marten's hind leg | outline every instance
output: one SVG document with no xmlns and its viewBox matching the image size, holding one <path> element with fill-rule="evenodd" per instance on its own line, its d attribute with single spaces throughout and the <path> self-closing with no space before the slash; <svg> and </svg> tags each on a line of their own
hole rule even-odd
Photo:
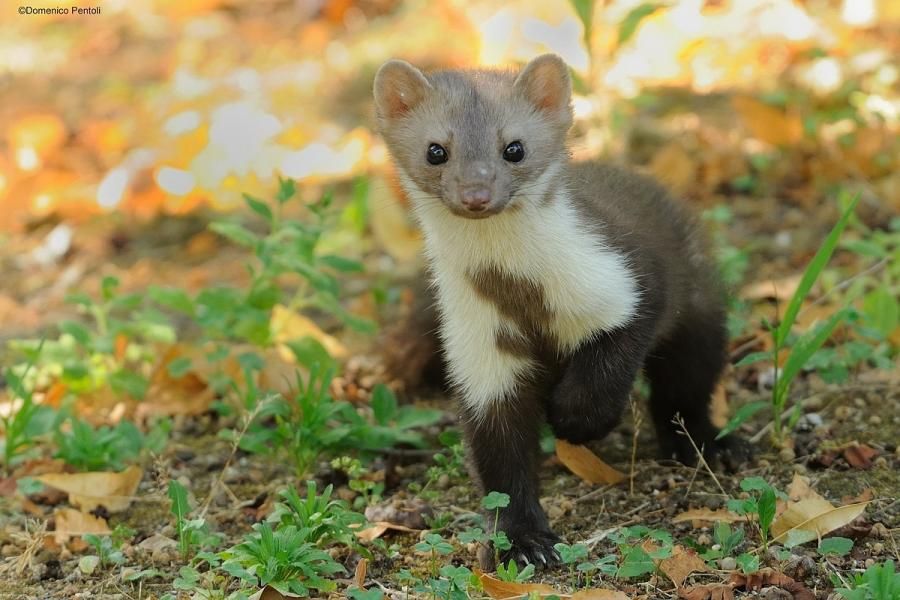
<svg viewBox="0 0 900 600">
<path fill-rule="evenodd" d="M 719 431 L 710 420 L 710 404 L 712 394 L 726 363 L 727 334 L 723 312 L 712 310 L 683 316 L 675 331 L 650 352 L 645 363 L 645 372 L 651 384 L 650 406 L 662 456 L 666 458 L 674 457 L 686 464 L 696 463 L 697 457 L 693 446 L 673 420 L 676 414 L 681 416 L 690 435 L 709 461 L 719 463 L 730 469 L 734 469 L 751 456 L 750 447 L 743 439 L 732 435 L 716 440 Z"/>
</svg>

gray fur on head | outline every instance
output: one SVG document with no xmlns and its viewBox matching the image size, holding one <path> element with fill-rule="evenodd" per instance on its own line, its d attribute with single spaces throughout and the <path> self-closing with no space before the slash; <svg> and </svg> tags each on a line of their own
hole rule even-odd
<svg viewBox="0 0 900 600">
<path fill-rule="evenodd" d="M 426 75 L 408 63 L 396 59 L 385 63 L 375 77 L 374 94 L 379 127 L 391 153 L 402 172 L 424 192 L 441 200 L 452 213 L 470 217 L 494 214 L 522 202 L 538 202 L 544 200 L 528 195 L 528 189 L 550 165 L 567 159 L 566 136 L 572 122 L 571 83 L 566 65 L 557 55 L 547 54 L 534 59 L 518 73 L 499 70 L 469 70 L 439 71 Z M 479 185 L 490 193 L 489 210 L 482 215 L 468 214 L 461 201 L 462 190 Z M 450 156 L 445 164 L 433 165 L 425 159 L 430 144 L 440 144 Z M 526 156 L 519 162 L 509 162 L 502 157 L 506 146 L 515 141 L 523 143 Z"/>
</svg>

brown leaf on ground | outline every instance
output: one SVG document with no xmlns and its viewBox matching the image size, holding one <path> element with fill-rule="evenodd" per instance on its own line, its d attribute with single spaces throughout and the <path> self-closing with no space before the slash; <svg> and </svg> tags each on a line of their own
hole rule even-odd
<svg viewBox="0 0 900 600">
<path fill-rule="evenodd" d="M 423 244 L 421 235 L 412 222 L 409 213 L 403 205 L 407 200 L 396 176 L 396 172 L 392 171 L 390 179 L 373 178 L 370 188 L 370 206 L 377 206 L 378 210 L 370 211 L 369 222 L 374 237 L 384 250 L 400 263 L 412 263 L 419 256 Z"/>
<path fill-rule="evenodd" d="M 205 413 L 209 408 L 214 398 L 214 393 L 205 380 L 194 370 L 197 364 L 198 352 L 189 350 L 181 345 L 173 345 L 165 350 L 151 377 L 146 397 L 136 409 L 137 418 L 145 418 L 151 416 L 195 416 Z M 186 357 L 192 361 L 192 370 L 178 377 L 172 375 L 169 371 L 169 365 L 176 360 Z"/>
<path fill-rule="evenodd" d="M 356 532 L 357 538 L 365 542 L 370 542 L 382 536 L 388 531 L 396 531 L 417 533 L 419 530 L 388 522 L 376 522 L 367 527 Z"/>
<path fill-rule="evenodd" d="M 665 145 L 654 155 L 649 167 L 651 173 L 677 195 L 684 195 L 696 187 L 697 165 L 680 142 L 674 141 Z"/>
<path fill-rule="evenodd" d="M 270 325 L 273 341 L 280 344 L 307 337 L 311 337 L 324 346 L 331 356 L 337 359 L 347 358 L 348 352 L 346 348 L 337 338 L 326 333 L 313 321 L 307 317 L 282 305 L 277 305 L 273 307 Z"/>
<path fill-rule="evenodd" d="M 480 571 L 476 570 L 477 575 L 482 584 L 484 592 L 494 600 L 504 600 L 518 598 L 537 592 L 539 598 L 543 598 L 553 594 L 559 596 L 563 594 L 546 584 L 508 582 L 497 579 Z"/>
<path fill-rule="evenodd" d="M 815 595 L 807 588 L 802 584 L 782 573 L 777 572 L 770 569 L 763 569 L 758 572 L 750 575 L 738 574 L 731 575 L 730 583 L 737 588 L 743 588 L 750 592 L 759 590 L 764 587 L 773 586 L 779 587 L 787 591 L 792 594 L 795 600 L 815 600 Z"/>
<path fill-rule="evenodd" d="M 851 444 L 844 448 L 842 453 L 846 461 L 853 467 L 857 469 L 868 470 L 873 466 L 872 459 L 878 456 L 879 451 L 865 444 Z"/>
<path fill-rule="evenodd" d="M 803 138 L 803 127 L 801 119 L 797 113 L 783 110 L 769 105 L 749 96 L 734 96 L 732 100 L 732 104 L 744 125 L 750 132 L 752 136 L 762 141 L 775 146 L 787 146 L 795 144 Z"/>
<path fill-rule="evenodd" d="M 697 585 L 678 589 L 678 597 L 687 600 L 734 600 L 733 586 L 726 584 L 710 584 L 706 585 Z"/>
<path fill-rule="evenodd" d="M 729 412 L 727 392 L 724 384 L 720 382 L 714 391 L 710 407 L 710 418 L 714 425 L 719 428 L 723 428 L 727 423 L 729 419 Z"/>
<path fill-rule="evenodd" d="M 112 533 L 105 519 L 71 508 L 60 508 L 54 511 L 55 530 L 54 538 L 57 543 L 63 544 L 71 537 L 80 537 L 87 533 L 104 535 Z"/>
<path fill-rule="evenodd" d="M 85 511 L 91 511 L 100 506 L 104 506 L 110 512 L 119 512 L 125 510 L 130 504 L 143 474 L 143 470 L 137 466 L 132 466 L 121 472 L 96 472 L 69 474 L 61 473 L 47 474 L 35 478 L 40 482 L 68 493 L 70 503 Z"/>
<path fill-rule="evenodd" d="M 570 600 L 629 600 L 629 596 L 620 591 L 616 590 L 601 588 L 592 588 L 590 589 L 580 590 L 570 596 Z"/>
<path fill-rule="evenodd" d="M 747 521 L 748 516 L 742 516 L 726 509 L 716 509 L 700 508 L 685 511 L 677 515 L 672 519 L 672 523 L 691 522 L 692 526 L 696 528 L 707 526 L 712 523 L 721 522 L 731 523 Z"/>
<path fill-rule="evenodd" d="M 571 444 L 563 440 L 556 439 L 556 456 L 569 470 L 589 483 L 600 484 L 617 484 L 625 479 L 625 475 L 602 461 L 590 450 L 584 446 Z"/>
<path fill-rule="evenodd" d="M 706 563 L 699 556 L 696 551 L 687 549 L 680 545 L 676 545 L 673 549 L 673 556 L 662 560 L 659 564 L 660 570 L 672 581 L 676 588 L 680 588 L 689 575 L 693 573 L 701 573 L 708 572 L 709 568 Z"/>
<path fill-rule="evenodd" d="M 869 502 L 865 501 L 838 507 L 834 506 L 810 487 L 808 479 L 796 474 L 788 491 L 789 500 L 784 510 L 777 516 L 772 525 L 773 542 L 784 543 L 789 540 L 792 545 L 805 543 L 822 537 L 835 530 L 847 525 L 862 514 Z"/>
<path fill-rule="evenodd" d="M 360 589 L 364 589 L 364 584 L 367 572 L 368 559 L 362 557 L 355 568 L 354 576 L 353 580 L 355 585 Z"/>
<path fill-rule="evenodd" d="M 752 283 L 742 288 L 739 294 L 741 298 L 752 300 L 758 300 L 769 299 L 783 301 L 789 300 L 793 295 L 799 284 L 801 275 L 792 275 L 778 279 L 769 279 Z"/>
</svg>

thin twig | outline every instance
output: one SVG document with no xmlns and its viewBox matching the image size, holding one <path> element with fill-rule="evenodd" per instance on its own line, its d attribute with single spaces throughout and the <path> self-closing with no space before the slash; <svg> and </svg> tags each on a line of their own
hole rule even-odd
<svg viewBox="0 0 900 600">
<path fill-rule="evenodd" d="M 223 482 L 226 470 L 230 465 L 234 458 L 240 442 L 251 424 L 256 417 L 260 409 L 263 402 L 258 402 L 251 413 L 247 416 L 239 434 L 233 443 L 230 454 L 218 476 L 211 486 L 208 493 L 202 509 L 199 514 L 200 519 L 204 518 L 211 504 L 217 489 Z M 234 495 L 228 490 L 230 494 Z"/>
<path fill-rule="evenodd" d="M 636 458 L 638 442 L 638 438 L 643 420 L 642 415 L 639 410 L 636 402 L 633 396 L 631 396 L 630 403 L 634 430 L 632 442 L 632 446 L 630 472 L 630 488 L 629 495 L 634 496 L 634 481 L 636 469 Z"/>
<path fill-rule="evenodd" d="M 728 495 L 715 474 L 708 464 L 702 451 L 696 444 L 692 437 L 689 433 L 683 419 L 680 414 L 676 414 L 673 419 L 672 422 L 680 427 L 684 435 L 686 435 L 694 450 L 697 455 L 699 460 L 712 478 L 724 497 Z"/>
</svg>

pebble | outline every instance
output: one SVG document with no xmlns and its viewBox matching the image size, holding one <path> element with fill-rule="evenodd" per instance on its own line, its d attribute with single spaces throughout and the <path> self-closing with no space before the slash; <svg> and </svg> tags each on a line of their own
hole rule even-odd
<svg viewBox="0 0 900 600">
<path fill-rule="evenodd" d="M 779 455 L 779 459 L 784 462 L 789 462 L 793 461 L 796 457 L 795 451 L 789 447 L 785 447 L 780 450 Z"/>
<path fill-rule="evenodd" d="M 444 490 L 448 488 L 450 484 L 450 478 L 448 474 L 445 473 L 440 475 L 436 482 L 438 489 Z"/>
<path fill-rule="evenodd" d="M 883 456 L 878 456 L 873 462 L 873 466 L 877 468 L 888 468 L 888 463 L 887 458 Z"/>
<path fill-rule="evenodd" d="M 880 425 L 883 421 L 881 416 L 877 415 L 872 415 L 869 419 L 869 423 L 873 425 Z"/>
<path fill-rule="evenodd" d="M 697 536 L 697 542 L 699 545 L 706 546 L 710 544 L 712 540 L 709 534 L 704 532 Z"/>
<path fill-rule="evenodd" d="M 851 416 L 853 412 L 853 408 L 845 405 L 841 405 L 836 408 L 834 412 L 835 417 L 839 420 L 847 420 Z"/>
<path fill-rule="evenodd" d="M 822 396 L 812 396 L 805 400 L 804 403 L 807 409 L 811 411 L 817 411 L 821 409 L 824 405 L 824 401 Z"/>
<path fill-rule="evenodd" d="M 721 569 L 728 571 L 736 570 L 737 565 L 736 560 L 732 557 L 727 557 L 720 559 L 719 564 Z"/>
<path fill-rule="evenodd" d="M 872 567 L 874 565 L 876 561 L 872 558 L 868 558 L 865 560 L 865 564 L 866 568 Z"/>
<path fill-rule="evenodd" d="M 887 539 L 891 534 L 887 527 L 881 522 L 876 522 L 873 526 L 870 532 L 870 535 L 875 538 L 883 539 Z"/>
<path fill-rule="evenodd" d="M 873 553 L 878 554 L 882 553 L 884 549 L 884 544 L 880 542 L 877 542 L 872 545 L 872 549 Z"/>
</svg>

